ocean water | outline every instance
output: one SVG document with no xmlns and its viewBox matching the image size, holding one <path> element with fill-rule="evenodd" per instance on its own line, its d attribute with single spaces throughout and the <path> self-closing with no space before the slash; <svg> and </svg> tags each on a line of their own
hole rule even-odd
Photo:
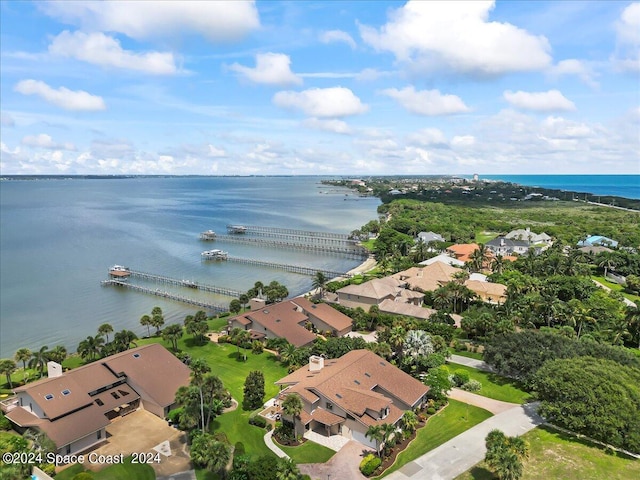
<svg viewBox="0 0 640 480">
<path fill-rule="evenodd" d="M 320 231 L 347 233 L 377 217 L 378 198 L 360 198 L 352 192 L 320 185 L 320 177 L 223 177 L 183 178 L 88 179 L 9 181 L 0 181 L 0 358 L 12 356 L 19 347 L 38 349 L 45 344 L 50 348 L 62 343 L 72 353 L 81 340 L 95 333 L 99 325 L 108 321 L 116 331 L 127 328 L 142 336 L 147 330 L 139 324 L 139 319 L 157 305 L 164 310 L 166 323 L 179 322 L 198 308 L 140 293 L 100 285 L 111 265 L 120 264 L 137 270 L 246 291 L 258 280 L 266 283 L 275 280 L 286 285 L 291 295 L 310 290 L 312 281 L 310 277 L 276 270 L 225 262 L 202 262 L 200 254 L 204 249 L 221 248 L 235 256 L 342 271 L 356 267 L 360 261 L 335 255 L 221 242 L 200 242 L 199 232 L 210 229 L 226 234 L 226 224 L 258 225 Z M 230 298 L 182 288 L 180 293 L 192 297 L 200 297 L 227 306 Z"/>
<path fill-rule="evenodd" d="M 633 199 L 640 199 L 640 175 L 480 175 L 480 179 L 500 180 L 527 186 L 536 186 L 546 188 L 588 193 L 595 195 L 604 195 L 616 196 Z"/>
</svg>

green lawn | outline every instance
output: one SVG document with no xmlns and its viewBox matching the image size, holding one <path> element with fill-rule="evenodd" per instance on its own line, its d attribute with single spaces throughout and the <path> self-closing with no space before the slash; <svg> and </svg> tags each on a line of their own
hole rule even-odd
<svg viewBox="0 0 640 480">
<path fill-rule="evenodd" d="M 456 355 L 463 356 L 468 358 L 472 358 L 478 360 L 483 360 L 483 354 L 481 353 L 472 352 L 468 351 L 457 351 L 453 349 L 450 349 L 450 353 Z"/>
<path fill-rule="evenodd" d="M 496 232 L 490 232 L 482 231 L 484 232 L 480 232 L 476 233 L 474 241 L 479 244 L 481 244 L 479 243 L 485 244 L 489 241 L 495 238 L 500 234 Z"/>
<path fill-rule="evenodd" d="M 632 301 L 637 304 L 640 303 L 640 296 L 634 295 L 623 291 L 623 286 L 608 280 L 604 277 L 600 276 L 592 276 L 591 279 L 595 280 L 614 291 L 621 293 L 624 297 Z"/>
<path fill-rule="evenodd" d="M 401 467 L 483 421 L 492 416 L 490 412 L 483 409 L 450 399 L 448 406 L 429 419 L 425 427 L 420 429 L 416 437 L 403 452 L 399 454 L 393 466 L 388 469 L 382 476 L 386 475 L 401 468 Z"/>
<path fill-rule="evenodd" d="M 602 448 L 546 427 L 539 427 L 522 436 L 530 443 L 530 457 L 524 464 L 524 472 L 522 480 L 552 479 L 609 480 L 625 480 L 635 478 L 640 478 L 640 460 L 629 458 L 625 456 L 606 454 Z M 492 480 L 496 478 L 488 469 L 483 461 L 470 470 L 459 476 L 455 480 Z"/>
<path fill-rule="evenodd" d="M 323 463 L 329 460 L 336 452 L 324 446 L 308 440 L 304 444 L 294 447 L 287 447 L 279 445 L 282 450 L 289 455 L 296 464 L 305 463 Z"/>
<path fill-rule="evenodd" d="M 513 403 L 523 404 L 529 400 L 530 395 L 522 389 L 517 381 L 513 380 L 494 374 L 457 364 L 449 363 L 447 367 L 451 373 L 457 370 L 463 370 L 469 373 L 470 378 L 478 381 L 482 383 L 482 389 L 476 393 L 483 396 L 497 400 Z"/>
<path fill-rule="evenodd" d="M 150 465 L 142 464 L 131 464 L 131 457 L 127 457 L 124 463 L 109 466 L 97 472 L 92 472 L 94 480 L 128 480 L 132 479 L 141 480 L 154 480 L 156 477 L 155 472 Z M 81 464 L 75 464 L 56 475 L 56 480 L 71 480 L 77 474 L 86 470 Z"/>
</svg>

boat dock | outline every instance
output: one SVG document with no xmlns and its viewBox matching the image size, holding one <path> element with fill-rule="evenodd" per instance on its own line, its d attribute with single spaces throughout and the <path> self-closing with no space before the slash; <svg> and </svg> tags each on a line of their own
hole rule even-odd
<svg viewBox="0 0 640 480">
<path fill-rule="evenodd" d="M 205 284 L 188 280 L 181 280 L 164 276 L 132 270 L 129 270 L 130 278 L 137 278 L 152 281 L 156 283 L 168 284 L 173 285 L 186 287 L 203 291 L 224 295 L 231 297 L 237 298 L 244 293 L 234 290 L 228 288 Z M 121 284 L 126 282 L 117 282 Z"/>
<path fill-rule="evenodd" d="M 261 238 L 254 238 L 245 236 L 223 235 L 216 235 L 216 241 L 247 244 L 256 244 L 280 248 L 288 248 L 319 252 L 320 253 L 335 254 L 358 258 L 365 258 L 369 256 L 369 252 L 365 248 L 354 246 L 332 246 L 311 244 L 291 241 L 280 241 Z"/>
<path fill-rule="evenodd" d="M 351 241 L 349 235 L 337 233 L 312 231 L 308 231 L 293 229 L 259 226 L 242 226 L 242 233 L 256 234 L 274 234 L 293 235 L 307 237 L 314 237 L 336 239 L 347 241 Z M 239 227 L 238 225 L 228 225 L 227 228 L 230 233 Z"/>
<path fill-rule="evenodd" d="M 228 256 L 227 261 L 238 263 L 270 268 L 277 269 L 300 274 L 314 276 L 317 272 L 321 272 L 329 278 L 343 277 L 347 278 L 351 276 L 347 273 L 307 267 L 269 262 L 257 260 Z"/>
<path fill-rule="evenodd" d="M 116 286 L 131 289 L 135 291 L 141 292 L 184 303 L 197 306 L 208 310 L 220 313 L 228 311 L 228 307 L 198 300 L 184 296 L 175 294 L 157 289 L 148 288 L 122 281 L 113 279 L 105 280 L 100 283 L 104 286 Z"/>
</svg>

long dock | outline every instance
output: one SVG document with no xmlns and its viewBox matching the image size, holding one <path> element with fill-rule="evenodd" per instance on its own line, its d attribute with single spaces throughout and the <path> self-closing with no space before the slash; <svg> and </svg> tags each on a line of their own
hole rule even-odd
<svg viewBox="0 0 640 480">
<path fill-rule="evenodd" d="M 203 291 L 215 293 L 237 298 L 244 293 L 234 290 L 222 287 L 212 285 L 202 284 L 198 282 L 177 279 L 159 275 L 132 270 L 130 270 L 130 277 L 143 279 L 153 281 L 157 283 L 162 283 L 186 287 Z"/>
<path fill-rule="evenodd" d="M 300 274 L 313 276 L 320 271 L 329 278 L 342 277 L 350 277 L 350 275 L 344 272 L 340 272 L 293 265 L 276 263 L 244 258 L 228 256 L 227 261 L 270 268 L 277 269 Z"/>
<path fill-rule="evenodd" d="M 345 238 L 337 238 L 328 236 L 312 235 L 308 235 L 307 232 L 295 233 L 290 233 L 276 232 L 268 230 L 250 231 L 251 236 L 265 237 L 278 239 L 278 238 L 286 240 L 305 244 L 328 245 L 347 245 L 356 246 L 357 240 Z"/>
<path fill-rule="evenodd" d="M 243 235 L 216 235 L 216 241 L 247 244 L 257 244 L 281 248 L 288 248 L 341 255 L 358 258 L 366 258 L 369 254 L 363 247 L 331 246 L 308 244 L 298 242 L 269 240 L 268 239 L 247 237 Z"/>
<path fill-rule="evenodd" d="M 104 286 L 116 286 L 131 289 L 140 292 L 149 294 L 168 299 L 196 306 L 216 312 L 224 312 L 228 311 L 228 308 L 213 303 L 205 302 L 184 296 L 175 294 L 157 289 L 153 289 L 133 284 L 123 281 L 111 279 L 112 280 L 105 280 L 100 283 Z"/>
<path fill-rule="evenodd" d="M 347 241 L 352 239 L 346 234 L 327 232 L 309 231 L 274 227 L 258 226 L 243 226 L 243 233 L 260 234 L 268 233 L 273 234 L 277 234 L 294 235 L 308 237 L 314 237 L 335 239 Z M 238 227 L 235 225 L 227 225 L 227 229 L 231 233 Z"/>
</svg>

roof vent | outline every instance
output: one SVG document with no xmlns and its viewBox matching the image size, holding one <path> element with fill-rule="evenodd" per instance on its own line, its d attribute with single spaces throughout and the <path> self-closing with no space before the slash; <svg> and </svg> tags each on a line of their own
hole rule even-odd
<svg viewBox="0 0 640 480">
<path fill-rule="evenodd" d="M 360 385 L 360 383 L 357 379 L 353 381 L 355 382 L 354 383 L 358 385 Z"/>
<path fill-rule="evenodd" d="M 133 356 L 135 358 L 139 358 L 140 356 L 140 354 L 138 353 L 134 353 Z"/>
<path fill-rule="evenodd" d="M 269 312 L 270 311 L 266 309 L 264 310 L 263 311 L 264 314 L 268 314 Z"/>
<path fill-rule="evenodd" d="M 334 394 L 337 396 L 335 397 L 342 399 L 343 397 L 338 393 Z"/>
<path fill-rule="evenodd" d="M 370 378 L 372 376 L 368 373 L 366 371 L 364 375 Z"/>
<path fill-rule="evenodd" d="M 385 366 L 387 365 L 383 362 L 381 361 L 379 362 L 381 366 Z"/>
</svg>

